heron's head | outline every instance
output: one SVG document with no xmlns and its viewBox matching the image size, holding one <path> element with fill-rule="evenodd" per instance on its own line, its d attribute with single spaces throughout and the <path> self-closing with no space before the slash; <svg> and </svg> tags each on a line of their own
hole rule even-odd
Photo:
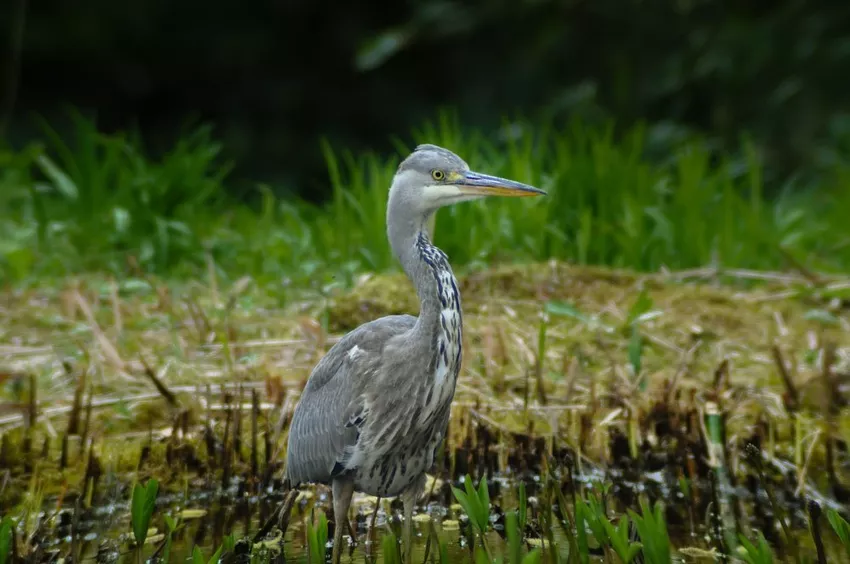
<svg viewBox="0 0 850 564">
<path fill-rule="evenodd" d="M 544 191 L 515 181 L 477 172 L 471 171 L 465 161 L 451 151 L 434 145 L 426 144 L 419 146 L 400 164 L 391 188 L 390 197 L 404 203 L 409 209 L 428 214 L 443 206 L 490 196 L 523 197 L 546 195 Z"/>
</svg>

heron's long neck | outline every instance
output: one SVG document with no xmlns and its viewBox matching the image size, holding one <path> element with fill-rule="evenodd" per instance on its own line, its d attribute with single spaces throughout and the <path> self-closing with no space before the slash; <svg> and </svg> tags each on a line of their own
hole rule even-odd
<svg viewBox="0 0 850 564">
<path fill-rule="evenodd" d="M 447 257 L 444 252 L 431 243 L 427 233 L 423 230 L 418 233 L 415 245 L 415 251 L 421 263 L 426 266 L 417 273 L 419 277 L 415 281 L 420 301 L 420 318 L 427 327 L 445 323 L 444 317 L 446 312 L 457 312 L 457 327 L 441 327 L 442 331 L 452 330 L 460 333 L 460 313 L 461 309 L 460 296 L 455 278 Z"/>
<path fill-rule="evenodd" d="M 388 228 L 391 245 L 407 275 L 413 283 L 420 301 L 420 309 L 419 318 L 415 330 L 431 336 L 440 331 L 453 333 L 455 338 L 460 338 L 461 330 L 461 302 L 456 280 L 446 255 L 431 242 L 426 225 L 430 218 L 424 218 L 420 221 L 390 222 Z M 445 327 L 447 317 L 456 319 L 456 327 Z M 446 316 L 450 311 L 452 316 Z"/>
</svg>

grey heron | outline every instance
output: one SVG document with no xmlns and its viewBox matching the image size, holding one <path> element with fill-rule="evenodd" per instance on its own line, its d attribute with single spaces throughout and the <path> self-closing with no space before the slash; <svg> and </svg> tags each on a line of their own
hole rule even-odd
<svg viewBox="0 0 850 564">
<path fill-rule="evenodd" d="M 545 191 L 514 181 L 471 171 L 465 161 L 451 151 L 434 145 L 422 144 L 399 164 L 389 191 L 386 218 L 387 235 L 394 254 L 414 286 L 420 301 L 419 315 L 391 315 L 363 324 L 339 340 L 314 367 L 295 409 L 289 431 L 284 481 L 292 488 L 282 511 L 290 510 L 294 492 L 305 482 L 331 485 L 335 526 L 332 562 L 339 563 L 343 532 L 354 490 L 383 498 L 401 496 L 404 509 L 404 535 L 406 562 L 411 560 L 411 522 L 414 505 L 423 490 L 426 472 L 432 466 L 437 449 L 445 435 L 462 357 L 462 311 L 457 282 L 446 255 L 430 241 L 433 216 L 440 207 L 492 195 L 518 197 L 543 195 Z"/>
</svg>

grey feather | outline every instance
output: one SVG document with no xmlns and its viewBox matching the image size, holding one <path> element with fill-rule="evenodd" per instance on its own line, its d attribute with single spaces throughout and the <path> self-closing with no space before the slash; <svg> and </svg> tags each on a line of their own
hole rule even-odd
<svg viewBox="0 0 850 564">
<path fill-rule="evenodd" d="M 387 341 L 410 330 L 415 324 L 416 318 L 408 315 L 383 317 L 367 323 L 350 332 L 334 345 L 314 368 L 294 413 L 287 451 L 286 475 L 293 486 L 305 482 L 328 483 L 335 465 L 345 461 L 346 450 L 354 446 L 364 422 L 364 398 L 376 392 L 377 382 L 369 382 L 367 372 L 359 368 L 368 368 L 370 358 L 379 358 Z M 349 354 L 355 346 L 359 352 L 353 360 Z"/>
</svg>

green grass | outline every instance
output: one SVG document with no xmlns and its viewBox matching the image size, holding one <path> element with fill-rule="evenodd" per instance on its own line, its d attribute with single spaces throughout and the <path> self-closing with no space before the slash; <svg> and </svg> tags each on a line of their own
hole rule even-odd
<svg viewBox="0 0 850 564">
<path fill-rule="evenodd" d="M 464 128 L 447 112 L 397 143 L 396 155 L 352 154 L 324 144 L 332 196 L 323 206 L 276 198 L 271 187 L 259 183 L 257 206 L 233 201 L 226 193 L 228 164 L 220 161 L 221 148 L 205 127 L 187 135 L 162 157 L 149 156 L 137 135 L 104 135 L 90 122 L 77 116 L 74 140 L 62 140 L 47 124 L 43 124 L 45 143 L 0 153 L 0 279 L 18 284 L 90 271 L 127 272 L 129 255 L 147 272 L 171 276 L 190 276 L 204 272 L 211 256 L 221 273 L 234 279 L 247 274 L 262 282 L 322 286 L 349 283 L 358 272 L 396 269 L 385 235 L 385 206 L 388 188 L 400 159 L 419 142 L 437 143 L 458 152 L 473 168 L 537 185 L 549 191 L 549 197 L 524 201 L 493 199 L 454 206 L 438 213 L 436 240 L 457 267 L 475 268 L 495 262 L 558 259 L 648 271 L 709 265 L 780 270 L 796 262 L 808 268 L 841 271 L 850 268 L 850 239 L 841 210 L 850 209 L 850 169 L 836 168 L 814 187 L 789 184 L 768 200 L 756 150 L 744 140 L 738 155 L 716 155 L 705 140 L 695 137 L 658 147 L 651 128 L 641 127 L 615 134 L 613 127 L 588 126 L 577 122 L 558 127 L 517 122 L 504 125 L 505 135 L 492 138 Z"/>
</svg>

